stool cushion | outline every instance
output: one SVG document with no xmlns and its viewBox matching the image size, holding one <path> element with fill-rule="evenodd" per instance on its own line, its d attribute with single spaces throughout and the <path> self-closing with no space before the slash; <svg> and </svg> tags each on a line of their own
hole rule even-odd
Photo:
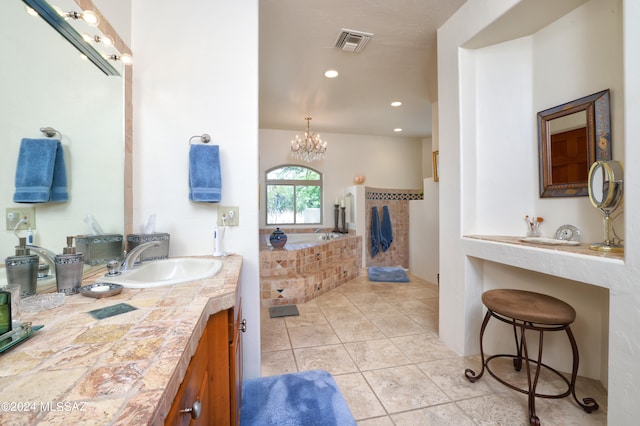
<svg viewBox="0 0 640 426">
<path fill-rule="evenodd" d="M 482 296 L 482 300 L 485 306 L 492 311 L 507 317 L 533 323 L 552 325 L 561 325 L 570 324 L 575 320 L 576 314 L 575 310 L 568 304 L 556 298 L 546 295 L 538 293 L 520 290 L 510 289 L 496 289 L 484 292 Z"/>
</svg>

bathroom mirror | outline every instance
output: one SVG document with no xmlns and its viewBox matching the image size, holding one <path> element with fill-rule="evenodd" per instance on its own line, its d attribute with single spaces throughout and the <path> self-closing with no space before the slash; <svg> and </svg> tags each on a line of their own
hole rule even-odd
<svg viewBox="0 0 640 426">
<path fill-rule="evenodd" d="M 0 196 L 3 214 L 6 207 L 35 207 L 34 243 L 61 254 L 67 235 L 89 234 L 90 229 L 83 219 L 91 212 L 106 233 L 125 233 L 124 195 L 125 123 L 124 80 L 119 76 L 107 76 L 39 17 L 28 15 L 21 0 L 3 1 L 0 16 L 0 49 L 7 61 L 0 69 L 0 125 L 3 151 L 0 157 Z M 61 133 L 68 178 L 69 202 L 26 205 L 13 203 L 14 184 L 19 146 L 22 138 L 46 138 L 39 128 L 51 126 Z M 0 264 L 8 256 L 13 254 L 17 239 L 12 230 L 4 230 L 0 235 Z M 122 64 L 114 63 L 120 74 L 124 75 Z M 86 32 L 98 34 L 97 28 L 87 27 Z M 79 6 L 71 4 L 67 7 L 80 10 Z M 17 230 L 22 237 L 27 230 Z"/>
<path fill-rule="evenodd" d="M 611 160 L 611 147 L 609 89 L 573 101 L 538 112 L 539 178 L 540 198 L 586 196 L 588 192 L 587 184 L 589 168 L 597 160 Z"/>
<path fill-rule="evenodd" d="M 588 179 L 588 185 L 589 197 L 592 204 L 603 212 L 604 216 L 604 242 L 593 244 L 589 247 L 593 250 L 615 252 L 621 252 L 624 250 L 623 246 L 611 238 L 611 232 L 612 228 L 610 215 L 617 209 L 622 202 L 623 198 L 623 176 L 624 172 L 622 163 L 618 161 L 595 161 L 590 169 Z"/>
</svg>

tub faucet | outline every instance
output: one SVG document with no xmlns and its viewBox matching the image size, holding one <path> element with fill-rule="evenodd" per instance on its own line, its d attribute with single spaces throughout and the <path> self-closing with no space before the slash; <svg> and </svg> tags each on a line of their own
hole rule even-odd
<svg viewBox="0 0 640 426">
<path fill-rule="evenodd" d="M 143 251 L 149 248 L 159 246 L 161 242 L 153 241 L 149 241 L 141 244 L 132 249 L 129 253 L 127 253 L 125 258 L 121 265 L 120 271 L 124 271 L 132 269 L 138 260 Z"/>
<path fill-rule="evenodd" d="M 45 248 L 34 245 L 26 245 L 25 247 L 37 253 L 49 266 L 51 271 L 55 271 L 55 258 L 56 254 L 49 250 Z"/>
<path fill-rule="evenodd" d="M 322 232 L 325 234 L 322 237 L 322 239 L 326 240 L 330 240 L 331 238 L 331 232 L 327 230 L 325 230 L 321 228 L 318 228 L 313 232 L 317 233 Z"/>
</svg>

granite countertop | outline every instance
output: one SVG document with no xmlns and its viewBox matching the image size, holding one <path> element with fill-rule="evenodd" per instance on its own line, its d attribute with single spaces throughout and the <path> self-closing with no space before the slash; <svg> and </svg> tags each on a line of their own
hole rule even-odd
<svg viewBox="0 0 640 426">
<path fill-rule="evenodd" d="M 235 303 L 242 256 L 221 257 L 223 268 L 215 277 L 183 284 L 149 289 L 124 289 L 120 295 L 99 299 L 79 295 L 67 296 L 63 306 L 33 314 L 21 313 L 21 320 L 45 326 L 29 339 L 0 355 L 0 424 L 5 426 L 35 424 L 58 425 L 121 425 L 162 424 L 197 346 L 210 315 L 231 308 Z M 124 302 L 138 309 L 97 321 L 86 312 Z M 85 277 L 84 284 L 93 283 L 99 272 L 91 277 Z"/>
</svg>

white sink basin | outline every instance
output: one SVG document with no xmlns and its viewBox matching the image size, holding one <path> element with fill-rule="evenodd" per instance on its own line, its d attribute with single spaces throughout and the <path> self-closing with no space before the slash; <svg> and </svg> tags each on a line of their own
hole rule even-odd
<svg viewBox="0 0 640 426">
<path fill-rule="evenodd" d="M 112 277 L 106 276 L 101 277 L 97 281 L 102 282 L 119 284 L 127 288 L 151 288 L 182 283 L 199 280 L 215 276 L 222 269 L 222 262 L 217 259 L 189 258 L 172 258 L 161 260 L 151 261 Z"/>
</svg>

